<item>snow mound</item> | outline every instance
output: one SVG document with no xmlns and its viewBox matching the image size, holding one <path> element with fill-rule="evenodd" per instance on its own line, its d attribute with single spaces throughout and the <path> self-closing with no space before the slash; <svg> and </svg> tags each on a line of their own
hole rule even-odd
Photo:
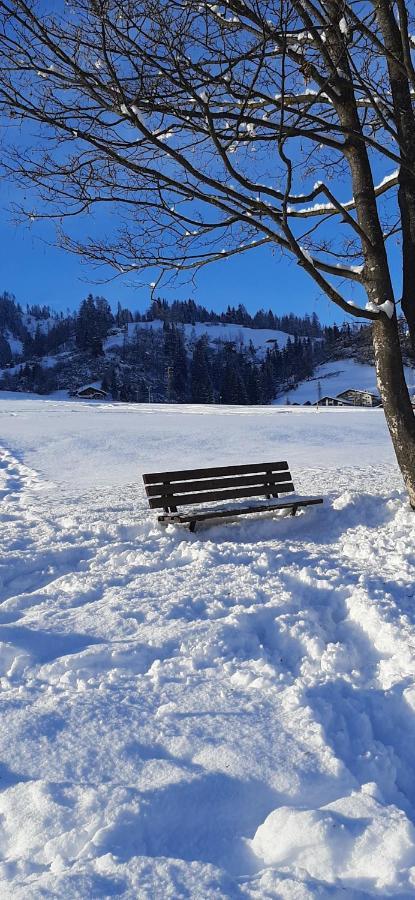
<svg viewBox="0 0 415 900">
<path fill-rule="evenodd" d="M 377 799 L 378 791 L 376 785 L 368 783 L 362 786 L 360 791 L 316 809 L 299 809 L 284 807 L 274 810 L 257 830 L 250 845 L 256 857 L 267 866 L 286 866 L 305 869 L 310 876 L 331 883 L 339 879 L 351 885 L 361 881 L 380 891 L 400 883 L 403 873 L 415 865 L 415 829 L 403 811 L 394 806 L 384 804 Z M 413 874 L 415 890 L 415 868 Z"/>
</svg>

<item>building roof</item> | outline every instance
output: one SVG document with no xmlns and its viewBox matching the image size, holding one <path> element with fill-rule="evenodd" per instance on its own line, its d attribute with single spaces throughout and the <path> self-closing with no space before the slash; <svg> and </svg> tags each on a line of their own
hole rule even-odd
<svg viewBox="0 0 415 900">
<path fill-rule="evenodd" d="M 95 384 L 87 384 L 77 389 L 76 394 L 80 395 L 86 392 L 94 392 L 99 394 L 103 396 L 107 396 L 107 392 Z"/>
<path fill-rule="evenodd" d="M 351 393 L 362 395 L 368 395 L 375 399 L 380 399 L 379 395 L 368 390 L 363 389 L 359 389 L 351 387 L 341 392 L 336 396 L 342 397 L 346 394 Z"/>
<path fill-rule="evenodd" d="M 335 397 L 329 395 L 325 395 L 320 398 L 311 405 L 316 406 L 321 403 L 322 403 L 326 400 L 330 400 L 335 404 L 347 406 L 351 406 L 352 404 L 345 400 L 342 400 L 339 395 Z"/>
</svg>

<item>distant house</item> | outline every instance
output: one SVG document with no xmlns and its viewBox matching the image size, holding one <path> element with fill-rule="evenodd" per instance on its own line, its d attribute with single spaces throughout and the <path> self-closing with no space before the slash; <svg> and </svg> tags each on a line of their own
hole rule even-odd
<svg viewBox="0 0 415 900">
<path fill-rule="evenodd" d="M 368 391 L 353 389 L 349 389 L 342 392 L 337 395 L 338 398 L 346 401 L 354 406 L 373 407 L 379 407 L 381 403 L 379 396 Z"/>
<path fill-rule="evenodd" d="M 351 403 L 338 397 L 325 396 L 320 399 L 312 404 L 313 406 L 336 407 L 344 407 L 351 406 Z M 303 405 L 310 405 L 309 402 Z"/>
<path fill-rule="evenodd" d="M 104 399 L 108 396 L 106 391 L 101 389 L 94 385 L 85 385 L 77 390 L 75 396 L 84 399 L 95 399 L 100 400 Z"/>
</svg>

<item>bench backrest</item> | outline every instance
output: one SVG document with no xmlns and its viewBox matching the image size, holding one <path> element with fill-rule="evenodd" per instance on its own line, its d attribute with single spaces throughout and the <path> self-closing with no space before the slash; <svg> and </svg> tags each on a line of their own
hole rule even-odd
<svg viewBox="0 0 415 900">
<path fill-rule="evenodd" d="M 276 497 L 280 494 L 295 491 L 287 461 L 276 462 L 163 472 L 144 474 L 143 480 L 151 508 L 162 508 L 165 512 L 176 511 L 178 506 L 190 505 L 260 496 Z"/>
</svg>

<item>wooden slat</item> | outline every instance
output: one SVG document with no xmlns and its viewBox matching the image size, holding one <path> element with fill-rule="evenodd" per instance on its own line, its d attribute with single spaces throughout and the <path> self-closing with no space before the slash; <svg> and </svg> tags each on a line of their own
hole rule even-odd
<svg viewBox="0 0 415 900">
<path fill-rule="evenodd" d="M 290 509 L 324 503 L 323 498 L 308 498 L 306 499 L 299 499 L 273 504 L 265 504 L 249 507 L 238 507 L 231 509 L 216 512 L 212 509 L 211 512 L 190 514 L 185 516 L 179 515 L 163 515 L 158 517 L 158 521 L 162 522 L 183 523 L 193 522 L 219 518 L 232 518 L 236 516 L 253 514 L 261 512 L 270 512 L 281 509 Z"/>
<path fill-rule="evenodd" d="M 259 493 L 267 493 L 265 487 L 292 480 L 290 471 L 282 472 L 269 474 L 259 473 L 245 476 L 207 479 L 195 481 L 189 481 L 150 485 L 145 486 L 146 492 L 149 497 L 172 495 L 183 493 L 194 493 L 200 491 L 204 491 L 229 488 L 247 487 L 256 485 L 261 486 L 265 489 Z"/>
<path fill-rule="evenodd" d="M 288 470 L 288 464 L 285 460 L 280 462 L 275 462 L 256 464 L 240 465 L 173 471 L 157 473 L 147 473 L 142 476 L 145 484 L 154 484 L 162 482 L 166 482 L 189 480 L 227 476 L 249 474 L 260 472 L 273 471 L 281 471 Z"/>
<path fill-rule="evenodd" d="M 204 503 L 256 496 L 266 492 L 258 487 L 254 487 L 232 490 L 214 491 L 202 493 L 178 495 L 166 495 L 162 498 L 149 498 L 149 505 L 151 509 Z M 277 493 L 290 492 L 295 491 L 292 482 L 285 482 L 273 485 L 273 492 Z"/>
</svg>

